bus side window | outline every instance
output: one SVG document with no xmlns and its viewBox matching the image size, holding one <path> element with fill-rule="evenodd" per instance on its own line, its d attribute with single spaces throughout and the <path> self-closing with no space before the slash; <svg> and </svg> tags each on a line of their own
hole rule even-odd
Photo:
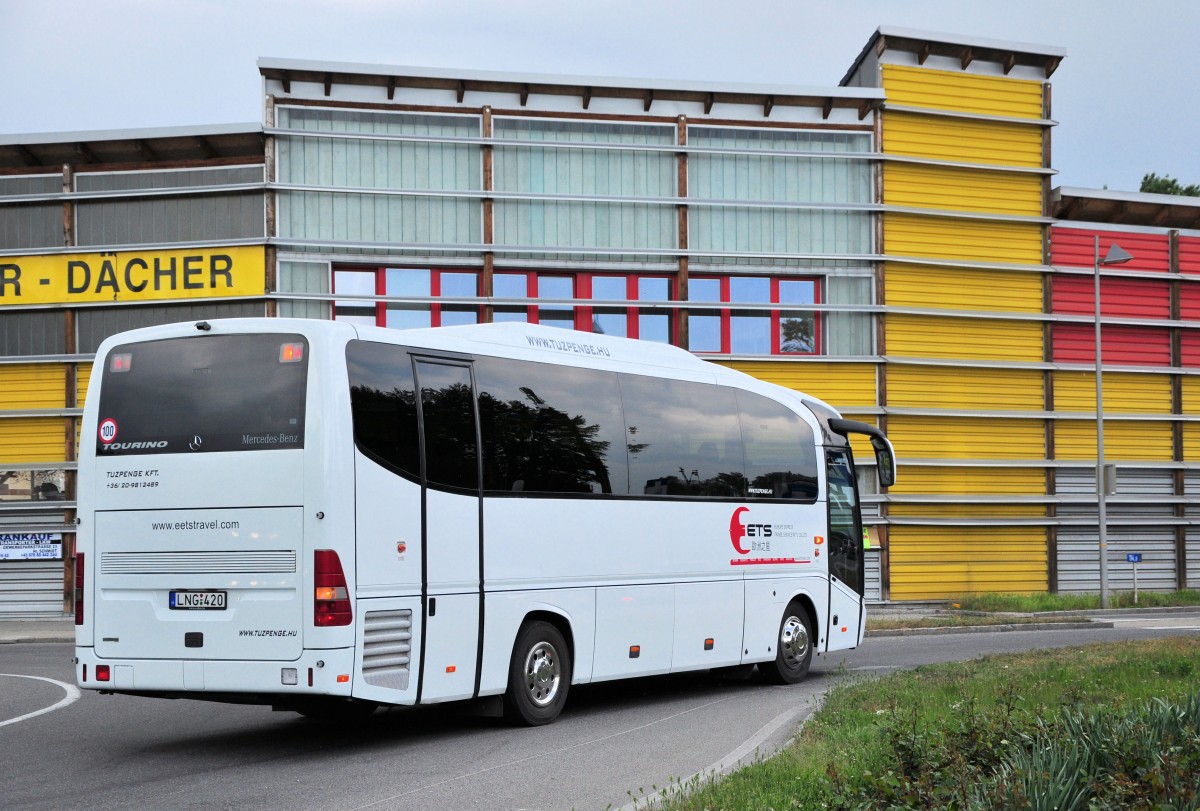
<svg viewBox="0 0 1200 811">
<path fill-rule="evenodd" d="M 419 444 L 415 387 L 411 361 L 406 350 L 400 347 L 363 341 L 351 341 L 346 348 L 355 443 L 364 454 L 391 470 L 416 480 L 420 478 Z"/>
<path fill-rule="evenodd" d="M 611 372 L 540 363 L 482 357 L 475 360 L 483 450 L 484 489 L 493 492 L 599 494 L 625 494 L 629 487 L 622 436 L 623 424 L 615 377 Z"/>
<path fill-rule="evenodd" d="M 746 489 L 736 403 L 731 388 L 708 384 L 623 374 L 620 378 L 627 427 L 627 447 L 634 493 L 648 495 L 725 497 L 742 498 Z"/>
<path fill-rule="evenodd" d="M 809 424 L 785 406 L 771 399 L 748 392 L 738 392 L 746 459 L 746 474 L 749 481 L 750 497 L 791 499 L 811 502 L 816 500 L 818 493 L 817 480 L 818 472 L 814 435 Z"/>
</svg>

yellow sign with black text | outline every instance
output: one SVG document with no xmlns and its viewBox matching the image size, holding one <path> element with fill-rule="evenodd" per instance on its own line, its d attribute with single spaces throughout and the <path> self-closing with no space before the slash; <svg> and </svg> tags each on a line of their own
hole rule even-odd
<svg viewBox="0 0 1200 811">
<path fill-rule="evenodd" d="M 240 247 L 157 250 L 0 257 L 0 306 L 143 301 L 264 295 L 265 249 L 262 245 Z"/>
</svg>

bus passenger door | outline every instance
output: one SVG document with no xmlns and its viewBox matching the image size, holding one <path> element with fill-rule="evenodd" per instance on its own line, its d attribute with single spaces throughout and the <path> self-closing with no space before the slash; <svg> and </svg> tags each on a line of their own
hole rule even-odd
<svg viewBox="0 0 1200 811">
<path fill-rule="evenodd" d="M 455 361 L 418 359 L 416 363 L 422 441 L 423 497 L 423 628 L 418 701 L 423 703 L 471 698 L 477 691 L 479 659 L 482 648 L 481 609 L 481 501 L 479 443 L 471 365 Z"/>
<path fill-rule="evenodd" d="M 863 619 L 862 598 L 865 577 L 862 532 L 855 475 L 850 450 L 829 450 L 827 458 L 828 504 L 828 561 L 830 577 L 830 593 L 827 634 L 827 650 L 855 648 L 860 640 Z"/>
</svg>

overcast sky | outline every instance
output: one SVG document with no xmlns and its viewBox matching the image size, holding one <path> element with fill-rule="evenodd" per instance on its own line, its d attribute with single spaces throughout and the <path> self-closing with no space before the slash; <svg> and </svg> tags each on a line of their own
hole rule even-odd
<svg viewBox="0 0 1200 811">
<path fill-rule="evenodd" d="M 1200 25 L 1200 2 L 1183 0 L 599 0 L 88 0 L 0 0 L 0 134 L 15 134 L 261 122 L 261 84 L 255 61 L 263 57 L 554 74 L 835 87 L 876 28 L 892 26 L 1065 48 L 1066 59 L 1053 76 L 1053 118 L 1060 123 L 1053 135 L 1054 185 L 1136 191 L 1145 172 L 1168 174 L 1185 183 L 1200 183 L 1200 139 L 1193 62 Z"/>
</svg>

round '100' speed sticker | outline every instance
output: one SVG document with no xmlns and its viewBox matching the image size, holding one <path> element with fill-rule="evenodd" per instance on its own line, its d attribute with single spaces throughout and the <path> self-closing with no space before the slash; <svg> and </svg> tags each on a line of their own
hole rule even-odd
<svg viewBox="0 0 1200 811">
<path fill-rule="evenodd" d="M 98 431 L 100 441 L 106 445 L 114 441 L 117 435 L 118 429 L 115 419 L 107 418 L 100 423 Z"/>
</svg>

